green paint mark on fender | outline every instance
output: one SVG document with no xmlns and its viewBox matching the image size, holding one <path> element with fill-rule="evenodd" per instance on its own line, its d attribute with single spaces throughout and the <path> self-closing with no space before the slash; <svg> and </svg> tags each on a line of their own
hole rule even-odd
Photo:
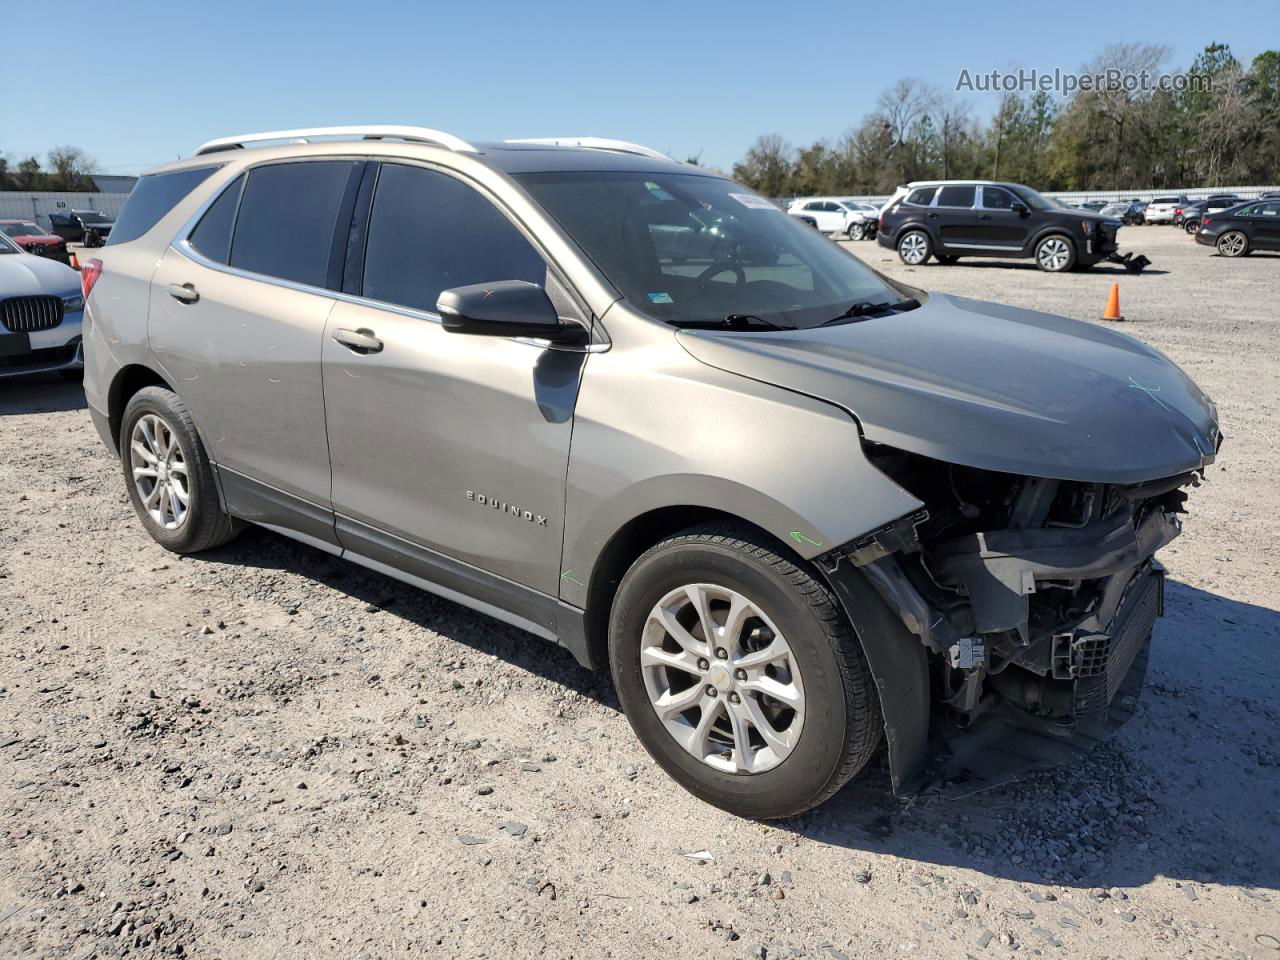
<svg viewBox="0 0 1280 960">
<path fill-rule="evenodd" d="M 814 540 L 799 531 L 791 531 L 789 535 L 797 544 L 808 544 L 816 546 L 823 546 L 822 542 L 818 540 Z"/>
<path fill-rule="evenodd" d="M 569 568 L 562 572 L 561 577 L 562 580 L 566 580 L 577 585 L 586 587 L 586 585 L 572 576 L 572 568 Z"/>
</svg>

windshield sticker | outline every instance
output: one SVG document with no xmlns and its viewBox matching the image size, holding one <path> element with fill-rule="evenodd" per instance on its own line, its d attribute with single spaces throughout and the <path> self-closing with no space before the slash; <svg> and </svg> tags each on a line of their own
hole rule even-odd
<svg viewBox="0 0 1280 960">
<path fill-rule="evenodd" d="M 655 304 L 673 304 L 674 302 L 669 293 L 665 292 L 651 292 L 647 294 L 649 300 Z"/>
<path fill-rule="evenodd" d="M 781 212 L 779 208 L 765 198 L 751 194 L 739 193 L 731 193 L 728 195 L 744 206 L 753 209 L 777 210 Z"/>
</svg>

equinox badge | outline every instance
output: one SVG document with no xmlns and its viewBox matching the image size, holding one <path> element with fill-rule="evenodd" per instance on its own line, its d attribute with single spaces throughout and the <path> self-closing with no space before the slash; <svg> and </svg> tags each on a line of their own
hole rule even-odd
<svg viewBox="0 0 1280 960">
<path fill-rule="evenodd" d="M 491 508 L 542 527 L 549 526 L 547 517 L 519 507 L 493 497 L 467 490 L 466 497 L 469 501 Z"/>
</svg>

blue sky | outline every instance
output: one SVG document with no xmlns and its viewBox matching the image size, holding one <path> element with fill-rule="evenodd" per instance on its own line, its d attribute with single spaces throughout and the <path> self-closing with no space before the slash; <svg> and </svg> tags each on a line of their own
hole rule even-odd
<svg viewBox="0 0 1280 960">
<path fill-rule="evenodd" d="M 433 125 L 471 139 L 587 134 L 635 140 L 683 157 L 700 151 L 705 162 L 727 170 L 759 133 L 778 132 L 796 144 L 838 134 L 870 111 L 881 88 L 910 75 L 953 90 L 961 70 L 1077 68 L 1111 42 L 1156 42 L 1172 47 L 1170 66 L 1187 66 L 1198 50 L 1212 40 L 1228 43 L 1245 63 L 1268 45 L 1280 47 L 1280 5 L 1273 0 L 1233 3 L 1221 18 L 1194 2 L 1065 4 L 1054 8 L 1023 2 L 898 4 L 738 2 L 483 2 L 438 4 L 408 0 L 183 3 L 121 0 L 84 9 L 45 3 L 7 4 L 3 19 L 7 65 L 0 89 L 0 150 L 15 159 L 62 143 L 81 146 L 109 173 L 133 173 L 189 152 L 204 140 L 228 134 L 298 126 L 378 122 Z M 967 95 L 979 115 L 990 112 L 995 94 Z M 39 65 L 65 72 L 52 82 Z"/>
</svg>

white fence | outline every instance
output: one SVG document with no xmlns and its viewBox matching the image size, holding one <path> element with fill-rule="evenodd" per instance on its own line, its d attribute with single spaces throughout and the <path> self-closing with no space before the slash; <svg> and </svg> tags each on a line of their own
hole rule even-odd
<svg viewBox="0 0 1280 960">
<path fill-rule="evenodd" d="M 118 215 L 128 197 L 128 193 L 48 192 L 0 191 L 0 219 L 22 219 L 33 220 L 43 227 L 49 228 L 49 213 L 64 210 L 98 210 L 113 220 Z"/>
</svg>

